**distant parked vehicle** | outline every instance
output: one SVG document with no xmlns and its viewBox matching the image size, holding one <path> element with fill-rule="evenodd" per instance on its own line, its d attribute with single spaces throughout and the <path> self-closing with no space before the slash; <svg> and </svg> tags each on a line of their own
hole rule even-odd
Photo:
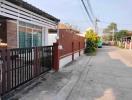
<svg viewBox="0 0 132 100">
<path fill-rule="evenodd" d="M 97 46 L 98 44 L 98 48 L 102 48 L 102 45 L 103 43 L 101 38 L 99 38 L 98 42 Z"/>
<path fill-rule="evenodd" d="M 102 45 L 109 46 L 110 44 L 110 42 L 108 41 L 106 41 L 102 43 Z"/>
</svg>

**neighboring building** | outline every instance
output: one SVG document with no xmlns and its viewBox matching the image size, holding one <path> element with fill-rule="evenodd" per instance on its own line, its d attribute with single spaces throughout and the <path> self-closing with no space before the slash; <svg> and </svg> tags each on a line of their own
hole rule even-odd
<svg viewBox="0 0 132 100">
<path fill-rule="evenodd" d="M 49 30 L 49 45 L 51 45 L 56 42 L 60 43 L 59 44 L 59 50 L 60 48 L 59 52 L 60 62 L 59 60 L 60 67 L 62 67 L 66 65 L 68 63 L 79 57 L 82 53 L 83 55 L 83 51 L 85 47 L 85 39 L 83 35 L 81 35 L 81 33 L 77 30 L 72 28 L 68 25 L 63 24 L 59 24 L 58 27 L 59 30 L 58 31 L 60 33 L 56 34 L 57 33 L 57 30 Z"/>
<path fill-rule="evenodd" d="M 51 29 L 56 29 L 58 24 L 60 20 L 46 13 L 41 10 L 22 0 L 0 0 L 0 39 L 3 41 L 1 42 L 7 44 L 7 47 L 10 48 L 23 48 L 28 47 L 41 46 L 48 45 L 48 30 Z"/>
</svg>

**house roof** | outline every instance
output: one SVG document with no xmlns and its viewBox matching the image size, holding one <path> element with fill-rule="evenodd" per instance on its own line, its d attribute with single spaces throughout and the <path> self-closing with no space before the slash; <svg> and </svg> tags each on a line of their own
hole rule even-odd
<svg viewBox="0 0 132 100">
<path fill-rule="evenodd" d="M 69 30 L 73 31 L 77 33 L 79 33 L 81 32 L 76 29 L 72 28 L 72 26 L 66 24 L 60 23 L 59 23 L 58 27 L 60 28 L 58 29 L 65 30 Z"/>
<path fill-rule="evenodd" d="M 47 13 L 32 5 L 22 0 L 5 0 L 7 1 L 21 7 L 35 13 L 42 16 L 47 18 L 53 21 L 57 22 L 61 21 L 60 20 L 51 15 Z"/>
<path fill-rule="evenodd" d="M 130 31 L 129 30 L 128 35 L 132 36 L 132 31 Z"/>
</svg>

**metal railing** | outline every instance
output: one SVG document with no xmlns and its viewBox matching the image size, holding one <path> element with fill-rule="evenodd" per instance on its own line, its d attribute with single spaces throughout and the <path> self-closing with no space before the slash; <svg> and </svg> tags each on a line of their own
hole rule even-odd
<svg viewBox="0 0 132 100">
<path fill-rule="evenodd" d="M 47 46 L 43 47 L 38 47 L 26 48 L 8 49 L 0 49 L 0 71 L 1 79 L 0 94 L 3 95 L 8 92 L 9 92 L 14 89 L 25 83 L 38 76 L 50 70 L 51 70 L 53 61 L 53 46 Z"/>
</svg>

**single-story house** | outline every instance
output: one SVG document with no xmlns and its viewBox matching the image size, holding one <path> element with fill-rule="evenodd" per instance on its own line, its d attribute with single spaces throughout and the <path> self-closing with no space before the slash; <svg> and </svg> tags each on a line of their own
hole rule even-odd
<svg viewBox="0 0 132 100">
<path fill-rule="evenodd" d="M 60 20 L 49 14 L 22 0 L 0 0 L 0 37 L 1 43 L 2 43 L 6 44 L 8 48 L 23 48 L 28 47 L 43 46 L 48 45 L 48 30 L 51 29 L 57 29 L 57 26 Z"/>
</svg>

